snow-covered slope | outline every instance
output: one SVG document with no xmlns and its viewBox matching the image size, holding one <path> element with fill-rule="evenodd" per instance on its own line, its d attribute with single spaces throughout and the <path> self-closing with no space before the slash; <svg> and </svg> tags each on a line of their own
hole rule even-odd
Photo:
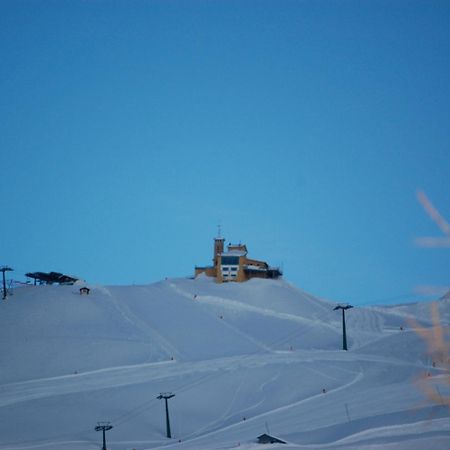
<svg viewBox="0 0 450 450">
<path fill-rule="evenodd" d="M 252 280 L 246 283 L 217 285 L 207 277 L 195 279 L 171 279 L 147 286 L 91 287 L 90 295 L 79 295 L 79 286 L 31 286 L 18 289 L 0 307 L 0 348 L 2 361 L 0 375 L 0 449 L 101 449 L 101 434 L 93 430 L 98 421 L 110 421 L 114 427 L 107 435 L 108 449 L 142 449 L 166 446 L 195 449 L 232 448 L 259 448 L 255 437 L 268 431 L 289 443 L 282 448 L 434 448 L 450 448 L 450 421 L 448 408 L 427 397 L 416 380 L 424 373 L 442 398 L 448 395 L 448 372 L 440 363 L 434 368 L 425 342 L 411 327 L 412 319 L 430 327 L 429 303 L 391 307 L 354 308 L 347 313 L 349 352 L 341 351 L 342 327 L 340 312 L 332 310 L 335 304 L 314 297 L 281 280 Z M 155 399 L 158 394 L 167 390 L 177 395 L 169 401 L 173 440 L 165 438 L 164 402 Z M 442 322 L 448 327 L 450 308 L 448 299 L 439 303 Z"/>
</svg>

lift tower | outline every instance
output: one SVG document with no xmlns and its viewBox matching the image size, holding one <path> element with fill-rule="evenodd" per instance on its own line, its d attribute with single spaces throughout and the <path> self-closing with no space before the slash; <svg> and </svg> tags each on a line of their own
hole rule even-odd
<svg viewBox="0 0 450 450">
<path fill-rule="evenodd" d="M 346 305 L 340 305 L 336 306 L 333 310 L 337 310 L 342 309 L 342 316 L 343 336 L 343 350 L 348 350 L 347 345 L 346 329 L 345 316 L 345 310 L 352 308 L 353 308 L 353 306 L 348 304 Z"/>
<path fill-rule="evenodd" d="M 114 427 L 111 425 L 110 426 L 110 422 L 98 422 L 98 424 L 95 428 L 95 431 L 102 431 L 103 435 L 103 441 L 102 450 L 107 450 L 106 445 L 106 440 L 105 435 L 106 431 L 110 430 Z"/>
<path fill-rule="evenodd" d="M 13 271 L 13 269 L 7 266 L 2 266 L 0 269 L 1 273 L 2 271 L 3 279 L 3 300 L 5 300 L 7 295 L 6 279 L 5 272 L 9 271 Z"/>
<path fill-rule="evenodd" d="M 168 403 L 168 399 L 172 398 L 176 395 L 169 392 L 170 393 L 162 393 L 156 398 L 159 399 L 164 399 L 165 401 L 166 421 L 166 430 L 167 438 L 172 438 L 171 434 L 169 416 Z"/>
</svg>

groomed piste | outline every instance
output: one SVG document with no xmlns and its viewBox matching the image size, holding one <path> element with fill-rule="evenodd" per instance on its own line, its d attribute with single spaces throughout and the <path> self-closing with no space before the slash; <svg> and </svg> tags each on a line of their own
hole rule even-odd
<svg viewBox="0 0 450 450">
<path fill-rule="evenodd" d="M 0 306 L 0 450 L 94 450 L 102 447 L 102 433 L 94 431 L 98 423 L 108 422 L 114 427 L 106 432 L 107 448 L 111 450 L 168 448 L 197 449 L 259 448 L 441 450 L 450 448 L 449 367 L 442 353 L 434 352 L 433 343 L 415 329 L 416 323 L 429 331 L 440 329 L 447 333 L 450 321 L 450 300 L 437 300 L 439 323 L 433 323 L 430 303 L 389 306 L 355 307 L 346 313 L 348 351 L 342 350 L 342 318 L 334 303 L 313 296 L 282 280 L 255 279 L 244 283 L 217 284 L 206 276 L 195 279 L 168 279 L 151 285 L 135 286 L 90 286 L 89 295 L 80 295 L 79 285 L 28 286 L 16 289 Z M 175 394 L 168 401 L 171 437 L 167 438 L 165 406 L 161 393 Z M 266 434 L 286 443 L 260 444 L 257 437 Z"/>
</svg>

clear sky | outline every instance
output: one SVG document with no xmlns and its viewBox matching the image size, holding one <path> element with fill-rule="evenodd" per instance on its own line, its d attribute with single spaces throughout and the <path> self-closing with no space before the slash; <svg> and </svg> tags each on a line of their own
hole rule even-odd
<svg viewBox="0 0 450 450">
<path fill-rule="evenodd" d="M 448 221 L 450 216 L 450 2 L 429 0 L 251 1 L 242 0 L 42 1 L 0 0 L 0 126 L 2 217 L 1 222 L 0 263 L 14 267 L 14 278 L 24 280 L 26 271 L 58 271 L 83 277 L 91 283 L 114 284 L 150 283 L 164 278 L 193 275 L 194 266 L 211 263 L 213 241 L 219 222 L 227 242 L 246 242 L 250 256 L 283 267 L 286 280 L 320 297 L 357 304 L 415 300 L 417 285 L 450 286 L 450 248 L 419 248 L 413 240 L 421 236 L 443 236 L 415 198 L 421 188 Z"/>
</svg>

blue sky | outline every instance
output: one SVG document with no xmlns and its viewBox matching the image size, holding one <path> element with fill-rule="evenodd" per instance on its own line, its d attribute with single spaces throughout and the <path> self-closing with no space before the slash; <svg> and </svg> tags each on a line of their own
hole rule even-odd
<svg viewBox="0 0 450 450">
<path fill-rule="evenodd" d="M 153 1 L 0 1 L 0 129 L 2 209 L 0 263 L 14 267 L 17 280 L 27 271 L 58 271 L 79 275 L 92 283 L 111 284 L 149 283 L 166 277 L 191 276 L 195 266 L 211 262 L 213 240 L 220 222 L 226 241 L 247 243 L 250 256 L 283 266 L 286 279 L 315 295 L 356 304 L 416 300 L 415 287 L 425 285 L 450 286 L 450 248 L 420 248 L 414 245 L 415 237 L 443 235 L 415 198 L 421 188 L 445 217 L 450 221 L 450 1 L 282 1 Z"/>
</svg>

